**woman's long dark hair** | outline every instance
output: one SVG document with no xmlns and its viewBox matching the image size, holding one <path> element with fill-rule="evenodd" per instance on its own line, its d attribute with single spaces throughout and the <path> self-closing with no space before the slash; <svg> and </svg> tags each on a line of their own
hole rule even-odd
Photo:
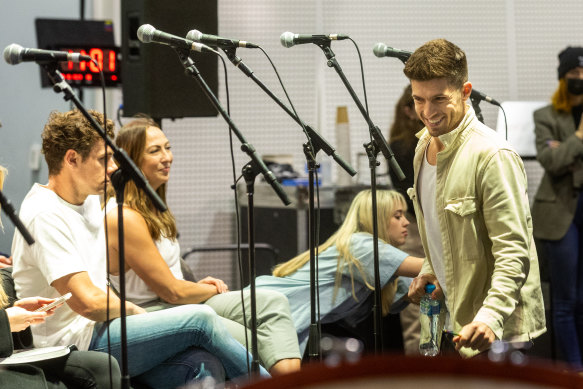
<svg viewBox="0 0 583 389">
<path fill-rule="evenodd" d="M 412 89 L 410 83 L 404 90 L 395 107 L 395 111 L 394 120 L 389 133 L 389 142 L 392 143 L 398 141 L 403 142 L 405 146 L 410 146 L 418 141 L 415 135 L 423 126 L 422 122 L 418 118 L 412 119 L 405 112 L 404 107 L 407 107 L 414 112 L 414 101 L 412 95 Z"/>
</svg>

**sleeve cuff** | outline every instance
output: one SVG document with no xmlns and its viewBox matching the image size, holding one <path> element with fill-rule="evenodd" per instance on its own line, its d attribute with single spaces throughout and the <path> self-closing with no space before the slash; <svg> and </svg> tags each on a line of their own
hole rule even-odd
<svg viewBox="0 0 583 389">
<path fill-rule="evenodd" d="M 503 334 L 503 330 L 502 321 L 499 315 L 485 308 L 481 308 L 478 312 L 474 318 L 474 321 L 478 321 L 487 324 L 494 333 L 497 339 L 502 339 Z"/>
</svg>

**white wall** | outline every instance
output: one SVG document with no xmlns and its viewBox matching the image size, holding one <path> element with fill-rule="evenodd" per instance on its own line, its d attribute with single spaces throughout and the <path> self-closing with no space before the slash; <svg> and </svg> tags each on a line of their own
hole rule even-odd
<svg viewBox="0 0 583 389">
<path fill-rule="evenodd" d="M 17 208 L 33 182 L 47 182 L 47 169 L 43 159 L 40 171 L 32 171 L 28 166 L 29 150 L 34 145 L 40 145 L 41 141 L 40 134 L 49 113 L 53 110 L 69 110 L 69 104 L 63 100 L 63 95 L 57 95 L 51 88 L 41 89 L 40 67 L 33 63 L 22 63 L 13 67 L 1 59 L 0 64 L 0 121 L 3 125 L 0 129 L 0 164 L 8 168 L 9 172 L 3 192 Z M 31 0 L 27 1 L 0 1 L 0 50 L 12 43 L 16 43 L 24 47 L 38 47 L 34 25 L 35 18 L 80 18 L 80 2 L 76 0 L 62 0 L 56 1 Z M 4 226 L 4 234 L 0 233 L 0 251 L 9 253 L 14 229 L 12 224 L 2 211 L 2 222 Z M 93 99 L 89 96 L 85 100 L 89 107 L 93 106 Z"/>
<path fill-rule="evenodd" d="M 356 168 L 356 153 L 362 152 L 362 144 L 368 141 L 367 126 L 333 69 L 327 67 L 324 55 L 316 45 L 300 45 L 287 49 L 279 44 L 280 34 L 285 31 L 300 33 L 346 33 L 358 44 L 363 57 L 370 112 L 373 122 L 386 132 L 393 118 L 393 107 L 407 81 L 402 72 L 402 62 L 392 58 L 376 58 L 372 53 L 373 44 L 380 41 L 390 46 L 411 51 L 430 39 L 445 37 L 458 45 L 467 52 L 471 80 L 476 88 L 499 100 L 548 100 L 556 85 L 556 54 L 567 45 L 583 45 L 583 1 L 566 0 L 558 4 L 543 0 L 494 0 L 487 2 L 451 0 L 397 0 L 351 1 L 298 0 L 291 2 L 260 0 L 219 0 L 219 35 L 250 41 L 261 45 L 275 62 L 299 114 L 305 122 L 319 129 L 327 140 L 335 146 L 334 126 L 336 106 L 348 105 L 351 134 L 352 163 Z M 195 245 L 234 242 L 233 201 L 229 187 L 232 183 L 227 128 L 223 120 L 218 117 L 164 121 L 163 126 L 173 145 L 175 160 L 170 188 L 169 203 L 178 220 L 183 249 Z M 293 154 L 296 171 L 303 171 L 302 143 L 305 139 L 299 127 L 257 87 L 234 67 L 229 66 L 229 79 L 232 117 L 249 142 L 262 154 Z M 5 147 L 5 140 L 40 134 L 42 120 L 51 108 L 58 106 L 58 97 L 47 96 L 47 103 L 37 104 L 38 99 L 53 92 L 39 90 L 33 64 L 7 68 L 3 63 L 0 72 L 3 81 L 9 79 L 10 92 L 2 88 L 0 162 L 5 163 L 24 164 L 28 143 L 22 139 Z M 34 46 L 32 24 L 6 16 L 5 8 L 17 15 L 29 2 L 2 2 L 1 47 L 14 41 L 26 46 Z M 336 57 L 356 91 L 362 99 L 359 64 L 354 46 L 348 41 L 331 43 Z M 283 96 L 271 67 L 260 51 L 240 48 L 237 53 L 278 96 Z M 200 277 L 211 273 L 232 283 L 230 255 L 201 256 L 196 267 Z M 119 2 L 104 2 L 93 7 L 96 16 L 114 19 L 119 32 Z M 30 186 L 30 171 L 24 170 L 7 182 L 9 188 Z M 495 107 L 483 102 L 481 106 L 487 124 L 495 127 L 497 113 Z M 247 160 L 235 138 L 236 174 Z M 30 85 L 25 95 L 14 96 L 24 81 Z M 224 77 L 220 75 L 220 100 L 225 102 Z M 33 106 L 39 117 L 31 120 L 28 111 Z M 121 99 L 118 92 L 112 99 L 112 107 Z M 13 189 L 8 194 L 23 193 Z"/>
<path fill-rule="evenodd" d="M 476 88 L 499 100 L 548 100 L 556 85 L 557 53 L 567 45 L 583 45 L 583 2 L 576 0 L 562 2 L 560 7 L 544 0 L 497 0 L 486 2 L 465 1 L 407 0 L 347 1 L 300 0 L 292 2 L 220 0 L 219 5 L 219 32 L 223 36 L 246 40 L 262 45 L 276 64 L 300 115 L 306 122 L 320 129 L 329 143 L 336 144 L 334 131 L 336 106 L 348 105 L 351 134 L 352 163 L 356 167 L 356 154 L 363 151 L 362 144 L 368 141 L 367 126 L 334 70 L 327 67 L 323 52 L 316 45 L 300 45 L 285 49 L 279 44 L 279 35 L 285 31 L 300 33 L 346 33 L 358 44 L 363 57 L 370 112 L 373 122 L 386 132 L 393 118 L 393 107 L 407 81 L 402 72 L 403 65 L 395 58 L 376 58 L 372 53 L 375 42 L 383 42 L 389 46 L 411 51 L 430 39 L 443 37 L 455 43 L 467 52 L 471 80 Z M 175 166 L 169 201 L 177 216 L 184 246 L 233 241 L 231 179 L 226 125 L 220 119 L 190 119 L 164 124 L 174 146 Z M 233 118 L 250 142 L 263 154 L 293 154 L 296 170 L 302 171 L 304 160 L 301 146 L 305 139 L 299 127 L 257 87 L 235 68 L 229 68 L 229 80 Z M 331 43 L 336 57 L 354 88 L 362 99 L 359 63 L 354 46 L 348 41 Z M 258 50 L 238 49 L 238 54 L 273 91 L 283 96 L 268 62 Z M 230 273 L 230 258 L 224 256 L 210 257 L 200 256 L 199 271 L 228 277 Z M 495 107 L 483 102 L 481 106 L 487 124 L 495 128 L 497 115 Z M 247 158 L 239 151 L 236 143 L 237 173 Z M 221 82 L 221 101 L 224 101 L 224 81 Z"/>
</svg>

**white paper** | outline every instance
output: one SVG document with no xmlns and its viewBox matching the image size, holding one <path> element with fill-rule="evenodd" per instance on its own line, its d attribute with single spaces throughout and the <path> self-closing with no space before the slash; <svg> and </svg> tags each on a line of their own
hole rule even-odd
<svg viewBox="0 0 583 389">
<path fill-rule="evenodd" d="M 0 364 L 19 364 L 28 363 L 57 358 L 69 354 L 71 350 L 70 350 L 69 346 L 54 346 L 50 347 L 38 348 L 22 350 L 15 350 L 12 356 L 5 358 L 0 358 Z"/>
</svg>

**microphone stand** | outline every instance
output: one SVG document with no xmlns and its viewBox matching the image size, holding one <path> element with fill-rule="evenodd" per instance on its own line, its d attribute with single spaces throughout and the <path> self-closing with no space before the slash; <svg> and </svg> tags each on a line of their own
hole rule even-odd
<svg viewBox="0 0 583 389">
<path fill-rule="evenodd" d="M 207 97 L 228 124 L 230 129 L 237 137 L 241 143 L 241 149 L 251 158 L 251 162 L 244 167 L 243 174 L 247 183 L 248 197 L 248 210 L 249 214 L 248 221 L 248 227 L 249 239 L 254 239 L 254 224 L 253 214 L 253 185 L 249 182 L 254 180 L 256 175 L 255 170 L 261 173 L 285 205 L 289 205 L 291 203 L 287 195 L 274 175 L 257 154 L 255 148 L 249 143 L 245 139 L 219 101 L 201 75 L 194 62 L 189 56 L 189 50 L 174 47 L 185 70 L 185 73 L 195 79 Z M 253 358 L 252 365 L 252 373 L 258 376 L 259 370 L 259 366 L 257 346 L 257 335 L 256 318 L 254 252 L 255 251 L 254 242 L 250 240 L 248 249 L 250 272 L 251 319 L 252 347 L 251 353 Z M 251 268 L 253 262 L 253 270 Z"/>
<path fill-rule="evenodd" d="M 308 220 L 310 264 L 310 313 L 311 321 L 308 342 L 308 354 L 311 361 L 318 360 L 320 356 L 320 326 L 316 314 L 316 269 L 315 246 L 317 231 L 316 232 L 314 197 L 314 174 L 318 166 L 316 160 L 316 156 L 319 150 L 323 150 L 326 154 L 330 156 L 347 172 L 352 176 L 356 174 L 355 170 L 337 154 L 335 150 L 321 135 L 308 125 L 306 124 L 273 93 L 236 54 L 236 47 L 230 47 L 228 48 L 222 48 L 230 61 L 246 75 L 250 78 L 263 90 L 293 119 L 307 132 L 308 141 L 303 144 L 303 150 L 306 157 L 306 161 L 309 178 L 308 194 L 309 198 L 308 213 Z"/>
<path fill-rule="evenodd" d="M 95 119 L 86 109 L 57 69 L 57 63 L 40 63 L 47 73 L 48 76 L 53 85 L 53 88 L 56 93 L 64 92 L 64 101 L 72 101 L 77 108 L 87 119 L 95 130 L 100 134 L 104 141 L 113 151 L 113 155 L 120 167 L 118 170 L 123 171 L 127 178 L 133 180 L 137 187 L 141 188 L 152 201 L 155 207 L 162 212 L 166 211 L 167 207 L 150 185 L 134 162 L 128 157 L 126 152 L 116 146 L 104 130 Z M 125 275 L 123 271 L 120 271 L 119 279 L 120 281 L 120 295 L 121 357 L 120 365 L 121 375 L 121 384 L 122 388 L 130 388 L 130 379 L 128 371 L 127 339 L 126 322 L 125 295 Z M 123 226 L 123 214 L 121 214 L 118 224 L 118 237 L 120 249 L 119 257 L 120 269 L 125 269 L 123 251 L 124 243 Z M 118 206 L 118 213 L 122 207 Z M 121 191 L 123 198 L 123 187 Z"/>
<path fill-rule="evenodd" d="M 125 346 L 126 352 L 122 347 L 122 356 L 123 364 L 127 366 L 127 337 L 126 316 L 127 318 L 125 303 L 126 299 L 125 286 L 125 257 L 124 226 L 124 219 L 123 212 L 124 194 L 125 186 L 130 177 L 119 169 L 112 174 L 111 179 L 112 184 L 115 190 L 118 215 L 118 242 L 119 280 L 120 317 L 124 319 L 120 321 L 121 329 L 121 344 Z M 128 385 L 123 388 L 129 388 L 129 374 L 126 371 L 125 375 L 122 372 L 122 383 Z"/>
<path fill-rule="evenodd" d="M 248 216 L 248 272 L 250 291 L 251 313 L 250 317 L 251 323 L 251 338 L 252 360 L 251 371 L 256 375 L 259 371 L 257 330 L 256 305 L 256 287 L 255 280 L 256 274 L 255 257 L 254 204 L 254 182 L 256 177 L 260 171 L 254 162 L 251 161 L 242 168 L 242 174 L 246 182 L 248 206 L 247 214 Z"/>
<path fill-rule="evenodd" d="M 470 96 L 470 99 L 475 112 L 476 116 L 480 122 L 484 123 L 484 119 L 481 110 L 480 105 L 479 105 L 481 100 L 472 96 Z"/>
<path fill-rule="evenodd" d="M 374 282 L 375 286 L 374 293 L 374 325 L 375 353 L 378 354 L 382 353 L 383 344 L 382 335 L 382 310 L 380 276 L 378 244 L 378 224 L 376 186 L 376 168 L 379 164 L 376 157 L 381 151 L 391 167 L 395 172 L 400 180 L 403 180 L 405 177 L 395 158 L 393 153 L 386 141 L 379 128 L 373 123 L 364 107 L 340 67 L 330 46 L 330 41 L 326 40 L 325 42 L 315 43 L 323 50 L 327 60 L 328 67 L 334 67 L 355 103 L 366 121 L 368 125 L 371 136 L 371 142 L 363 145 L 369 158 L 369 165 L 371 172 L 372 217 L 373 219 L 373 246 Z"/>
<path fill-rule="evenodd" d="M 4 195 L 0 189 L 0 207 L 10 219 L 17 229 L 22 235 L 25 240 L 29 246 L 36 242 L 35 241 L 30 233 L 26 228 L 16 213 L 14 208 L 11 203 Z"/>
<path fill-rule="evenodd" d="M 305 128 L 308 134 L 309 139 L 317 150 L 315 152 L 321 149 L 328 155 L 332 157 L 346 172 L 352 176 L 356 175 L 356 172 L 342 157 L 338 155 L 333 147 L 316 131 L 313 128 L 306 124 L 271 91 L 261 80 L 257 78 L 252 70 L 235 54 L 236 48 L 223 48 L 223 50 L 231 62 L 246 75 L 250 78 L 277 103 L 283 110 L 303 128 Z"/>
<path fill-rule="evenodd" d="M 303 143 L 303 150 L 306 157 L 308 173 L 309 214 L 308 216 L 309 234 L 310 274 L 310 322 L 308 342 L 308 353 L 310 361 L 316 361 L 320 359 L 320 348 L 321 328 L 319 319 L 316 315 L 316 295 L 318 291 L 316 289 L 316 263 L 315 248 L 316 234 L 314 204 L 314 187 L 315 183 L 314 176 L 316 170 L 318 166 L 316 159 L 317 150 L 312 150 L 310 142 Z"/>
</svg>

